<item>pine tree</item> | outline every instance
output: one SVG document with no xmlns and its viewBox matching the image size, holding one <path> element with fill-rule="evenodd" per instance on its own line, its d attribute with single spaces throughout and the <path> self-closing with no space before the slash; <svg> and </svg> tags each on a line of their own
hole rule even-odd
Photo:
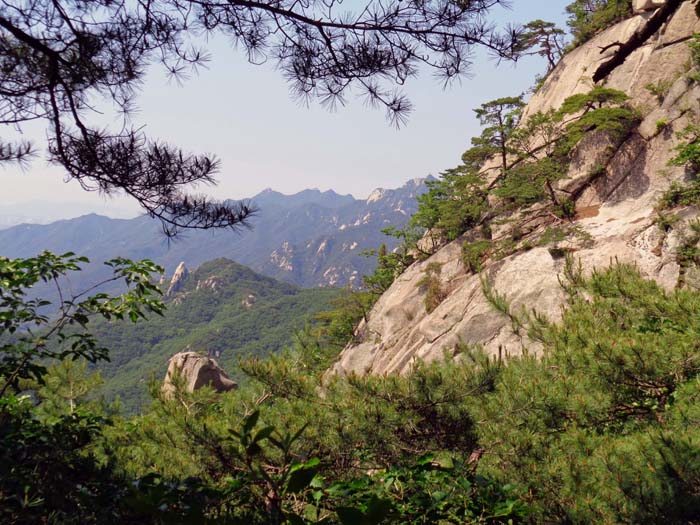
<svg viewBox="0 0 700 525">
<path fill-rule="evenodd" d="M 548 63 L 548 71 L 554 68 L 564 54 L 565 42 L 564 43 L 565 32 L 553 23 L 537 19 L 529 23 L 524 26 L 524 30 L 517 45 L 518 50 L 517 53 L 523 55 L 538 55 L 546 58 Z"/>
<path fill-rule="evenodd" d="M 509 147 L 509 140 L 519 121 L 522 110 L 525 105 L 521 95 L 517 97 L 506 97 L 490 101 L 483 104 L 478 108 L 474 110 L 478 119 L 483 128 L 480 136 L 471 140 L 474 148 L 487 158 L 493 156 L 499 157 L 501 165 L 501 178 L 505 178 L 508 168 L 508 156 L 511 151 Z"/>
<path fill-rule="evenodd" d="M 88 370 L 87 361 L 83 360 L 64 359 L 58 363 L 48 367 L 46 374 L 43 378 L 43 382 L 35 391 L 40 402 L 39 409 L 42 414 L 55 417 L 66 414 L 74 414 L 79 405 L 85 405 L 103 382 L 99 371 L 92 372 Z M 92 412 L 99 410 L 99 402 L 93 400 L 89 407 Z"/>
</svg>

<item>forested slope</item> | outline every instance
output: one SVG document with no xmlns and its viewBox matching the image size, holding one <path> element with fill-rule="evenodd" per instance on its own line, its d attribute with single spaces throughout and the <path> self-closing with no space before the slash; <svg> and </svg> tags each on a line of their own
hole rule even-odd
<svg viewBox="0 0 700 525">
<path fill-rule="evenodd" d="M 137 324 L 103 321 L 95 325 L 95 332 L 100 344 L 110 349 L 110 362 L 98 365 L 105 380 L 102 392 L 108 399 L 120 398 L 126 410 L 131 411 L 142 408 L 150 396 L 148 389 L 151 378 L 161 381 L 167 368 L 168 359 L 174 354 L 186 349 L 215 355 L 220 364 L 236 379 L 241 379 L 236 365 L 239 357 L 265 357 L 293 344 L 296 331 L 303 329 L 305 322 L 316 313 L 329 307 L 329 302 L 339 294 L 336 289 L 304 289 L 266 277 L 226 259 L 218 259 L 204 264 L 188 275 L 180 284 L 179 290 L 166 298 L 167 309 L 162 316 L 151 315 L 148 320 Z"/>
</svg>

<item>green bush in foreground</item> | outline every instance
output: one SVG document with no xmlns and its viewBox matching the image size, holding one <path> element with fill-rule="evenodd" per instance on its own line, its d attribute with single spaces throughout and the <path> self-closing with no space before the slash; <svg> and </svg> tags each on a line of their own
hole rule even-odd
<svg viewBox="0 0 700 525">
<path fill-rule="evenodd" d="M 463 377 L 453 381 L 436 368 L 415 373 L 408 382 L 400 378 L 356 382 L 338 381 L 328 388 L 328 401 L 319 401 L 319 372 L 327 366 L 327 352 L 317 346 L 301 344 L 297 352 L 263 361 L 253 360 L 244 367 L 251 378 L 251 386 L 221 397 L 206 388 L 191 394 L 180 391 L 173 400 L 162 399 L 156 387 L 154 407 L 142 416 L 125 420 L 114 416 L 89 394 L 100 378 L 72 360 L 77 358 L 95 361 L 108 358 L 108 350 L 98 346 L 88 328 L 91 318 L 138 319 L 163 309 L 151 277 L 160 270 L 149 262 L 113 261 L 116 279 L 125 279 L 128 290 L 119 297 L 80 294 L 64 300 L 57 316 L 44 315 L 39 309 L 50 306 L 45 301 L 28 299 L 27 290 L 40 279 L 59 281 L 68 273 L 78 270 L 83 258 L 45 253 L 35 259 L 0 260 L 1 369 L 0 392 L 0 513 L 3 523 L 158 524 L 191 523 L 245 524 L 352 523 L 473 523 L 518 521 L 525 513 L 524 505 L 510 495 L 512 489 L 475 477 L 468 454 L 474 451 L 473 425 L 460 404 L 462 386 L 471 383 L 476 390 L 484 384 L 481 371 L 455 370 Z M 27 323 L 38 326 L 36 333 Z"/>
<path fill-rule="evenodd" d="M 0 399 L 0 512 L 5 523 L 244 523 L 248 524 L 489 523 L 690 523 L 700 512 L 700 291 L 685 289 L 670 292 L 643 278 L 633 266 L 617 265 L 586 278 L 568 261 L 562 283 L 569 299 L 560 323 L 551 322 L 533 312 L 511 312 L 506 299 L 487 287 L 489 299 L 510 317 L 514 327 L 541 343 L 543 352 L 494 360 L 469 347 L 452 348 L 443 363 L 417 364 L 411 373 L 401 377 L 338 377 L 325 375 L 329 355 L 322 347 L 304 343 L 280 355 L 240 363 L 250 380 L 241 390 L 219 395 L 205 388 L 194 393 L 178 391 L 173 399 L 163 399 L 155 387 L 156 400 L 146 413 L 129 419 L 106 418 L 106 411 L 83 395 L 91 379 L 79 368 L 55 368 L 47 387 L 36 387 L 38 406 L 10 386 L 14 369 L 4 368 L 2 380 L 7 387 Z M 18 312 L 30 312 L 17 274 L 3 273 L 4 318 L 11 326 Z M 102 300 L 115 312 L 138 311 L 138 290 L 125 301 Z M 18 324 L 15 337 L 2 347 L 5 358 L 26 334 Z M 45 376 L 34 352 L 25 360 L 41 382 Z M 62 376 L 82 386 L 76 398 L 61 387 Z"/>
<path fill-rule="evenodd" d="M 618 265 L 584 279 L 569 266 L 569 304 L 560 323 L 552 323 L 529 315 L 530 334 L 545 345 L 541 357 L 515 357 L 502 370 L 491 392 L 477 408 L 478 432 L 481 445 L 488 451 L 481 471 L 497 479 L 514 483 L 533 511 L 533 522 L 571 523 L 689 523 L 700 514 L 700 325 L 700 292 L 692 290 L 664 291 L 655 282 L 643 279 L 634 267 Z"/>
</svg>

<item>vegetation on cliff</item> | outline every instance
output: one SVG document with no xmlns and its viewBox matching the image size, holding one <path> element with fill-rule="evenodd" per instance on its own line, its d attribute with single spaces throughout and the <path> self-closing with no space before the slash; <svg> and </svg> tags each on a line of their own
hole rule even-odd
<svg viewBox="0 0 700 525">
<path fill-rule="evenodd" d="M 632 12 L 632 0 L 576 0 L 565 8 L 569 16 L 567 23 L 571 31 L 573 38 L 572 46 L 581 45 L 601 31 L 614 24 L 631 16 Z"/>
</svg>

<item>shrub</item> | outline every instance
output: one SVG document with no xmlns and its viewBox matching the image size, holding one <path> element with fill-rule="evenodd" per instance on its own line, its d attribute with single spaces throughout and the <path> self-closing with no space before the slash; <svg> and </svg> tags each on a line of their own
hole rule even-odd
<svg viewBox="0 0 700 525">
<path fill-rule="evenodd" d="M 438 263 L 429 263 L 424 271 L 424 276 L 418 282 L 418 286 L 426 291 L 424 301 L 426 310 L 429 314 L 438 307 L 446 297 L 446 293 L 443 289 L 440 277 L 442 266 Z"/>
<path fill-rule="evenodd" d="M 594 36 L 612 25 L 633 15 L 632 0 L 576 0 L 565 8 L 569 16 L 567 23 L 571 30 L 574 39 L 572 44 L 574 47 L 583 44 Z"/>
<path fill-rule="evenodd" d="M 656 83 L 649 83 L 645 85 L 645 89 L 647 89 L 650 93 L 656 97 L 658 102 L 661 103 L 663 102 L 670 89 L 673 84 L 673 80 L 661 80 Z"/>
<path fill-rule="evenodd" d="M 538 315 L 528 315 L 528 333 L 544 346 L 540 356 L 513 357 L 495 379 L 494 390 L 475 403 L 474 418 L 479 421 L 480 445 L 489 451 L 481 465 L 480 474 L 514 484 L 533 512 L 532 523 L 688 523 L 700 513 L 700 414 L 698 402 L 700 398 L 700 354 L 698 350 L 700 293 L 688 290 L 664 291 L 657 283 L 644 279 L 634 267 L 618 265 L 584 279 L 569 261 L 568 304 L 560 323 L 552 323 Z"/>
<path fill-rule="evenodd" d="M 472 273 L 478 273 L 482 270 L 482 266 L 484 257 L 488 252 L 491 247 L 491 241 L 487 240 L 479 240 L 472 242 L 464 242 L 462 246 L 462 261 L 466 270 Z"/>
<path fill-rule="evenodd" d="M 417 198 L 419 205 L 418 210 L 410 220 L 411 226 L 427 229 L 440 229 L 448 240 L 454 240 L 465 231 L 478 223 L 487 208 L 485 182 L 480 174 L 470 171 L 465 165 L 448 170 L 442 174 L 441 179 L 427 183 L 430 190 Z"/>
</svg>

